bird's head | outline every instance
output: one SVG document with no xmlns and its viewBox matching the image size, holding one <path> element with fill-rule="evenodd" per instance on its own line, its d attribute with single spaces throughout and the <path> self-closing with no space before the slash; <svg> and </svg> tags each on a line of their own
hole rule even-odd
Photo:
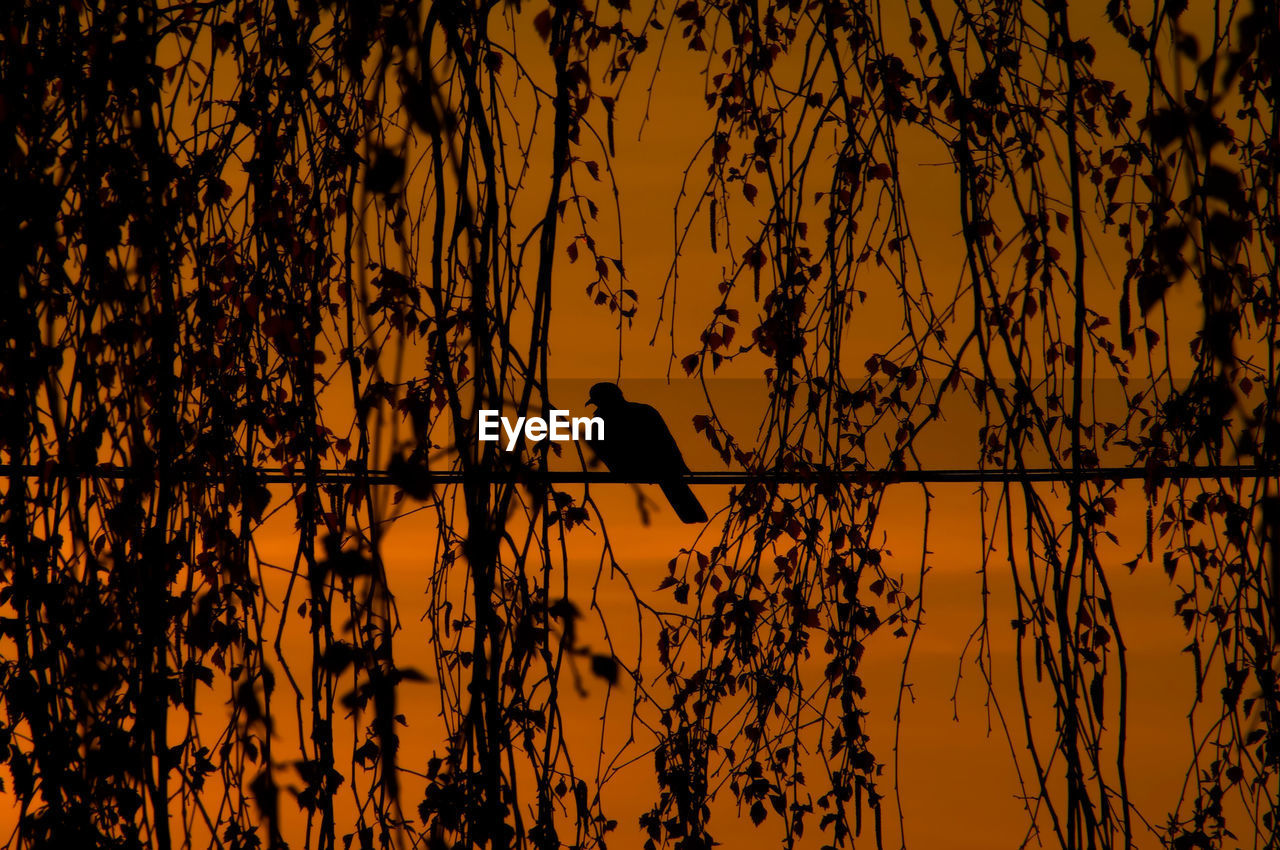
<svg viewBox="0 0 1280 850">
<path fill-rule="evenodd" d="M 594 405 L 601 410 L 607 409 L 622 403 L 624 399 L 622 392 L 616 384 L 609 382 L 601 382 L 593 385 L 590 389 L 587 404 Z"/>
</svg>

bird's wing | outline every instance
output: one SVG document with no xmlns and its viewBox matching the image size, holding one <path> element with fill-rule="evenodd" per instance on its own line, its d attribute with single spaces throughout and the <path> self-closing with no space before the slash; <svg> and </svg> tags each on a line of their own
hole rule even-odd
<svg viewBox="0 0 1280 850">
<path fill-rule="evenodd" d="M 677 474 L 686 473 L 688 469 L 681 452 L 671 432 L 659 412 L 650 405 L 639 403 L 630 403 L 629 415 L 634 424 L 634 433 L 637 443 L 644 443 L 636 446 L 637 452 L 643 457 L 646 464 L 652 464 L 655 472 L 673 472 Z"/>
</svg>

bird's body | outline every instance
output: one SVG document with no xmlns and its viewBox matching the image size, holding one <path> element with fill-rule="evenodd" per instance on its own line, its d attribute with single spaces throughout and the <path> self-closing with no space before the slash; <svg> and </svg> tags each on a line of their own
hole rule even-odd
<svg viewBox="0 0 1280 850">
<path fill-rule="evenodd" d="M 626 400 L 617 386 L 611 383 L 598 383 L 591 388 L 589 404 L 595 404 L 598 416 L 604 421 L 604 438 L 590 441 L 591 446 L 612 472 L 621 476 L 655 479 L 679 517 L 684 523 L 699 523 L 708 520 L 705 511 L 681 476 L 689 471 L 675 440 L 658 411 L 650 405 Z"/>
</svg>

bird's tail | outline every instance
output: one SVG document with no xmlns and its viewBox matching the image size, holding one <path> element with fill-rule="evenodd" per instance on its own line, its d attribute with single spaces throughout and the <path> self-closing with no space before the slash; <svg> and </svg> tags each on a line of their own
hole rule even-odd
<svg viewBox="0 0 1280 850">
<path fill-rule="evenodd" d="M 706 522 L 708 518 L 704 509 L 688 485 L 682 481 L 676 480 L 660 482 L 660 486 L 664 494 L 682 522 L 690 524 Z"/>
</svg>

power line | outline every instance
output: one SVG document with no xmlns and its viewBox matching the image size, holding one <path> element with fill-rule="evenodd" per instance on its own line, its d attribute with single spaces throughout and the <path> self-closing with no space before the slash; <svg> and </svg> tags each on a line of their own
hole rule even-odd
<svg viewBox="0 0 1280 850">
<path fill-rule="evenodd" d="M 840 485 L 910 483 L 968 483 L 1069 482 L 1075 480 L 1144 480 L 1253 479 L 1280 475 L 1279 466 L 1174 464 L 1162 466 L 1094 467 L 1080 470 L 1046 467 L 1021 469 L 953 469 L 768 471 L 756 473 L 741 471 L 693 471 L 681 477 L 690 485 L 739 485 L 758 482 L 797 485 L 835 484 Z M 519 482 L 555 484 L 606 484 L 657 483 L 657 477 L 621 476 L 609 472 L 520 470 L 513 471 L 409 470 L 402 472 L 385 469 L 320 469 L 312 476 L 304 470 L 279 467 L 253 469 L 239 476 L 216 475 L 199 469 L 175 468 L 168 473 L 173 480 L 188 482 L 249 481 L 265 484 L 341 484 L 364 483 L 377 486 L 401 486 L 408 480 L 445 486 L 478 479 L 496 484 Z M 116 465 L 81 467 L 53 463 L 42 465 L 0 464 L 0 475 L 12 478 L 42 478 L 113 480 L 156 480 L 159 476 L 155 468 L 140 469 Z"/>
</svg>

